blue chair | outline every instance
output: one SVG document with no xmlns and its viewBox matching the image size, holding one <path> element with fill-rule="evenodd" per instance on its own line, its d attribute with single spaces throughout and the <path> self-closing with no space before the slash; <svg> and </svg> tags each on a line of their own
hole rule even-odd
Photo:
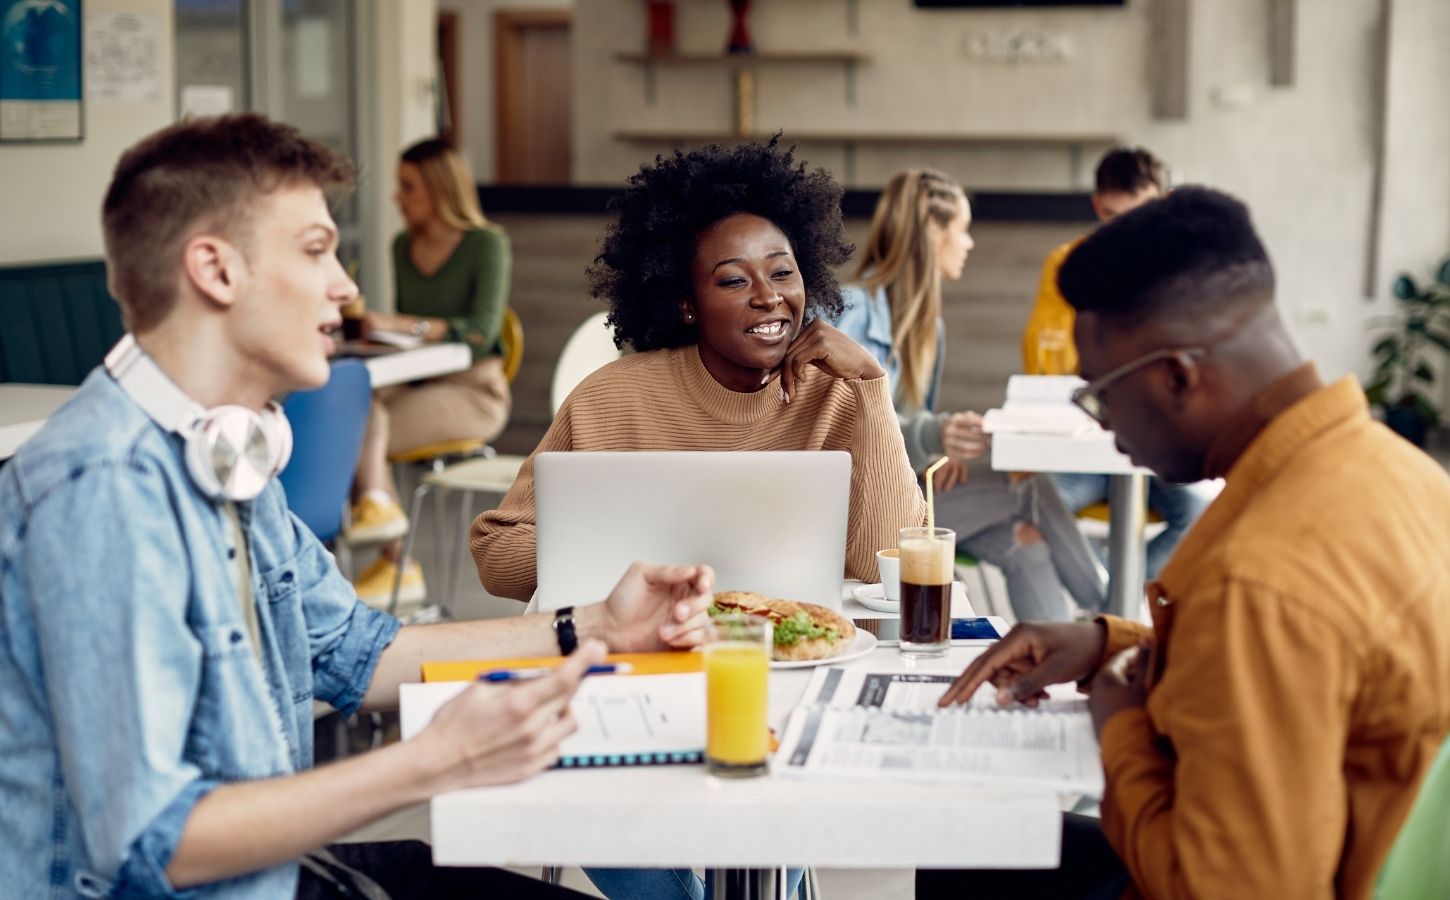
<svg viewBox="0 0 1450 900">
<path fill-rule="evenodd" d="M 367 422 L 372 396 L 370 376 L 364 361 L 356 359 L 343 359 L 333 363 L 329 382 L 318 390 L 294 393 L 284 401 L 283 408 L 293 431 L 293 449 L 288 465 L 279 475 L 287 495 L 289 507 L 323 543 L 332 545 L 342 530 L 343 518 Z"/>
</svg>

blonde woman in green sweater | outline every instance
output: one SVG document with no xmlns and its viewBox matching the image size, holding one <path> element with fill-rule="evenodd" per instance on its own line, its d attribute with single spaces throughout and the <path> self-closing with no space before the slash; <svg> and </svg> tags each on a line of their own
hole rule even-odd
<svg viewBox="0 0 1450 900">
<path fill-rule="evenodd" d="M 408 147 L 398 163 L 396 200 L 407 227 L 393 242 L 397 314 L 368 312 L 365 328 L 415 334 L 427 342 L 460 341 L 472 348 L 473 364 L 467 371 L 420 383 L 386 388 L 376 393 L 354 485 L 351 539 L 387 541 L 377 561 L 358 575 L 356 587 L 363 600 L 389 598 L 395 577 L 400 537 L 408 526 L 386 461 L 389 455 L 437 442 L 468 438 L 494 439 L 508 421 L 511 399 L 501 360 L 500 334 L 507 306 L 512 260 L 507 234 L 485 218 L 477 200 L 474 179 L 466 161 L 450 143 L 431 138 Z M 404 575 L 400 597 L 403 603 L 421 601 L 425 591 L 420 568 L 412 561 Z"/>
</svg>

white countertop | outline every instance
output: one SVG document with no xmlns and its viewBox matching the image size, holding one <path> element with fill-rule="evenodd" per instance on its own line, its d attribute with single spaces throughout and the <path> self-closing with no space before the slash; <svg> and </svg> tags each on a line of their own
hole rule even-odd
<svg viewBox="0 0 1450 900">
<path fill-rule="evenodd" d="M 570 865 L 757 867 L 811 865 L 837 868 L 986 867 L 1052 867 L 1058 862 L 1062 804 L 1057 793 L 1048 789 L 960 784 L 765 777 L 735 780 L 714 778 L 699 765 L 553 770 L 517 785 L 456 791 L 436 797 L 431 804 L 431 833 L 435 862 L 446 865 Z M 882 648 L 847 666 L 873 668 L 906 666 L 925 671 L 959 672 L 980 647 L 957 646 L 943 659 L 903 663 L 895 648 Z M 770 719 L 779 728 L 809 682 L 810 670 L 777 670 L 771 674 Z"/>
</svg>

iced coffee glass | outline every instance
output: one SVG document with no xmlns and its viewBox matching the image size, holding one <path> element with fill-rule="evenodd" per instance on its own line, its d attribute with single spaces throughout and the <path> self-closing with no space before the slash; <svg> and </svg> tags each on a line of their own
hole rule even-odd
<svg viewBox="0 0 1450 900">
<path fill-rule="evenodd" d="M 950 645 L 950 601 L 955 559 L 956 536 L 953 530 L 943 528 L 909 527 L 900 530 L 899 539 L 900 573 L 900 654 L 913 659 L 943 656 Z"/>
</svg>

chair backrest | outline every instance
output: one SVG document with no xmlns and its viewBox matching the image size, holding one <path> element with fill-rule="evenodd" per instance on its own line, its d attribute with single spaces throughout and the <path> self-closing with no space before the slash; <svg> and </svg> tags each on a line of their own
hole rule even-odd
<svg viewBox="0 0 1450 900">
<path fill-rule="evenodd" d="M 289 508 L 325 543 L 332 543 L 341 529 L 343 512 L 353 479 L 371 404 L 371 382 L 365 363 L 357 358 L 334 361 L 328 384 L 318 390 L 294 393 L 284 401 L 283 408 L 292 427 L 293 447 L 288 465 L 279 476 L 287 495 Z"/>
<path fill-rule="evenodd" d="M 604 365 L 621 357 L 623 353 L 614 345 L 613 334 L 606 324 L 607 313 L 599 312 L 591 316 L 578 326 L 565 345 L 555 366 L 551 388 L 551 412 L 556 414 L 559 408 L 572 390 L 587 376 Z"/>
<path fill-rule="evenodd" d="M 124 331 L 119 306 L 108 294 L 104 262 L 97 260 L 0 267 L 0 381 L 77 386 L 102 359 Z"/>
<path fill-rule="evenodd" d="M 1441 900 L 1450 896 L 1450 737 L 1443 743 L 1420 789 L 1415 802 L 1378 876 L 1373 896 L 1378 900 Z"/>
<path fill-rule="evenodd" d="M 524 350 L 524 335 L 521 321 L 515 311 L 510 307 L 506 307 L 500 338 L 503 354 L 503 372 L 508 382 L 512 383 L 521 366 Z"/>
</svg>

